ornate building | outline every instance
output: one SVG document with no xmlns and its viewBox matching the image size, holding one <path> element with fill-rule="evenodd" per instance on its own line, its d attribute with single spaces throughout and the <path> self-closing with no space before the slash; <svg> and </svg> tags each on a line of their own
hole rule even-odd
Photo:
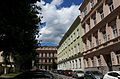
<svg viewBox="0 0 120 79">
<path fill-rule="evenodd" d="M 38 54 L 38 63 L 39 69 L 43 69 L 50 70 L 54 69 L 53 66 L 53 65 L 57 63 L 57 47 L 49 46 L 42 46 L 36 49 L 36 50 Z"/>
<path fill-rule="evenodd" d="M 78 16 L 69 29 L 63 37 L 59 44 L 57 55 L 58 61 L 58 69 L 61 70 L 59 69 L 66 70 L 84 70 L 84 67 L 82 53 L 82 41 L 81 36 L 82 34 L 80 20 L 80 16 Z"/>
<path fill-rule="evenodd" d="M 110 70 L 120 70 L 120 0 L 84 0 L 84 1 L 80 7 L 81 17 L 81 22 L 83 33 L 82 37 L 84 48 L 83 52 L 84 54 L 84 58 L 85 70 L 98 70 L 104 73 L 105 73 Z"/>
</svg>

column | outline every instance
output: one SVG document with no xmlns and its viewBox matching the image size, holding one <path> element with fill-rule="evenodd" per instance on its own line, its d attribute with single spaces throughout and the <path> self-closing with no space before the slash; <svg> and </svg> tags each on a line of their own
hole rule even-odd
<svg viewBox="0 0 120 79">
<path fill-rule="evenodd" d="M 98 24 L 101 20 L 101 17 L 99 11 L 97 11 L 96 14 L 96 20 Z M 101 6 L 101 8 L 102 8 L 102 7 Z"/>
<path fill-rule="evenodd" d="M 79 57 L 77 64 L 78 65 L 78 69 L 80 69 L 81 61 Z"/>
<path fill-rule="evenodd" d="M 89 27 L 87 23 L 85 23 L 86 34 L 89 30 Z"/>
<path fill-rule="evenodd" d="M 85 58 L 84 61 L 84 65 L 86 69 L 88 66 L 87 60 Z"/>
<path fill-rule="evenodd" d="M 90 18 L 90 25 L 92 29 L 94 26 L 93 20 L 94 19 Z"/>
<path fill-rule="evenodd" d="M 107 39 L 110 40 L 111 39 L 113 34 L 112 32 L 111 25 L 110 27 L 108 23 L 106 23 L 106 31 Z"/>
<path fill-rule="evenodd" d="M 103 6 L 104 16 L 106 17 L 110 12 L 109 7 L 106 3 L 105 5 L 105 0 Z"/>
<path fill-rule="evenodd" d="M 101 62 L 101 66 L 107 66 L 107 64 L 103 56 L 104 55 L 100 55 Z"/>
<path fill-rule="evenodd" d="M 99 66 L 98 59 L 95 55 L 94 58 L 94 62 L 96 67 L 98 67 Z"/>
<path fill-rule="evenodd" d="M 92 67 L 93 67 L 93 64 L 91 58 L 88 58 L 89 66 Z"/>
</svg>

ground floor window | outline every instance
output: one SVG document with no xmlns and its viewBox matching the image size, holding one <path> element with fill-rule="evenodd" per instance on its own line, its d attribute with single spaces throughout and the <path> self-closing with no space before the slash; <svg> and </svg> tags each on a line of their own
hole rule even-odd
<svg viewBox="0 0 120 79">
<path fill-rule="evenodd" d="M 120 50 L 116 52 L 118 63 L 120 66 Z"/>
</svg>

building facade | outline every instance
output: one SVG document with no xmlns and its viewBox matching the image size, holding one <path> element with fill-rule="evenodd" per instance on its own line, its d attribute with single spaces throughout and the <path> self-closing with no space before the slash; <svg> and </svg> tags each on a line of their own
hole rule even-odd
<svg viewBox="0 0 120 79">
<path fill-rule="evenodd" d="M 90 70 L 92 69 L 102 71 L 100 72 L 105 73 L 110 70 L 120 70 L 120 0 L 84 0 L 84 1 L 80 7 L 81 17 L 81 22 L 83 34 L 82 37 L 84 49 L 83 50 L 85 70 Z"/>
<path fill-rule="evenodd" d="M 54 63 L 57 63 L 57 47 L 53 46 L 42 46 L 36 49 L 36 50 L 38 54 L 38 63 L 39 69 L 51 70 L 54 69 L 53 66 L 54 65 L 58 66 Z"/>
<path fill-rule="evenodd" d="M 82 53 L 82 46 L 81 31 L 80 16 L 78 16 L 74 22 L 66 33 L 63 37 L 59 44 L 57 55 L 58 61 L 58 69 L 61 70 L 84 70 L 84 67 Z"/>
</svg>

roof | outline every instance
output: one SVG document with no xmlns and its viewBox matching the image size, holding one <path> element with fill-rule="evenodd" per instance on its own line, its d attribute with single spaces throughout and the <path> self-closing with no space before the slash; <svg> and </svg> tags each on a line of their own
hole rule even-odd
<svg viewBox="0 0 120 79">
<path fill-rule="evenodd" d="M 85 5 L 87 5 L 90 0 L 84 0 L 82 4 L 79 9 L 80 10 L 82 11 L 83 10 Z"/>
</svg>

